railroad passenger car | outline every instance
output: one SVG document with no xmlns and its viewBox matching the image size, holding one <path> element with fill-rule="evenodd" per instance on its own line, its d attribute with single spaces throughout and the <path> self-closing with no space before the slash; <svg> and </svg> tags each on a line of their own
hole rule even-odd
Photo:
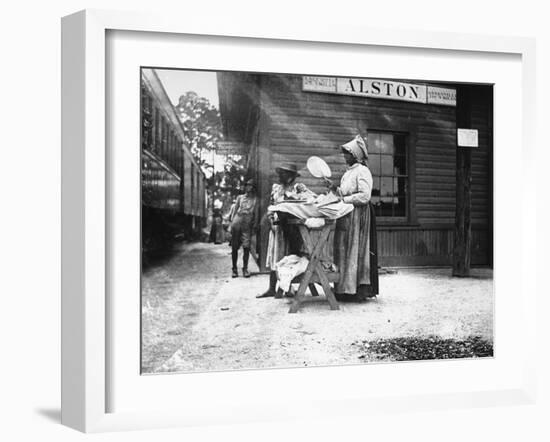
<svg viewBox="0 0 550 442">
<path fill-rule="evenodd" d="M 141 74 L 141 154 L 142 247 L 145 252 L 165 248 L 177 237 L 189 239 L 197 238 L 206 221 L 207 211 L 206 178 L 185 142 L 184 130 L 170 101 L 154 69 L 143 68 Z"/>
</svg>

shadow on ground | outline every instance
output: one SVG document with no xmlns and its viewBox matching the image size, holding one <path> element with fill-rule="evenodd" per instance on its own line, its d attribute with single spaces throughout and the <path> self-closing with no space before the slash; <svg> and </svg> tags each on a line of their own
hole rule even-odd
<svg viewBox="0 0 550 442">
<path fill-rule="evenodd" d="M 61 423 L 61 410 L 57 408 L 41 408 L 39 409 L 35 409 L 36 414 L 37 414 L 50 421 L 54 423 Z"/>
</svg>

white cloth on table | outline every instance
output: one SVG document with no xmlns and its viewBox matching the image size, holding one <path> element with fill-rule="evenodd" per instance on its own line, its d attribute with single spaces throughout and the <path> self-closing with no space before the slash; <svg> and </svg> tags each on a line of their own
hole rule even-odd
<svg viewBox="0 0 550 442">
<path fill-rule="evenodd" d="M 337 219 L 346 215 L 353 210 L 353 205 L 340 201 L 335 195 L 329 194 L 327 195 L 320 195 L 310 202 L 281 202 L 277 204 L 270 205 L 267 210 L 270 212 L 283 212 L 291 214 L 300 219 L 305 220 L 309 218 L 320 218 Z"/>
<path fill-rule="evenodd" d="M 270 203 L 275 204 L 290 199 L 298 199 L 309 200 L 315 197 L 315 194 L 308 189 L 303 183 L 293 183 L 285 185 L 278 183 L 274 183 L 271 190 Z M 275 264 L 289 252 L 289 239 L 285 237 L 285 232 L 280 228 L 270 229 L 266 258 L 266 267 L 275 270 Z M 277 221 L 277 213 L 268 211 L 268 215 L 272 222 Z"/>
<path fill-rule="evenodd" d="M 331 193 L 324 195 L 319 195 L 315 202 L 319 210 L 323 215 L 325 217 L 329 219 L 337 219 L 342 217 L 346 215 L 352 211 L 354 207 L 353 204 L 349 204 L 339 200 L 333 193 Z"/>
<path fill-rule="evenodd" d="M 288 255 L 281 259 L 275 266 L 279 283 L 279 287 L 286 292 L 289 292 L 292 280 L 297 276 L 305 272 L 309 263 L 308 259 L 305 257 L 300 257 L 296 255 Z"/>
<path fill-rule="evenodd" d="M 271 205 L 267 208 L 268 212 L 283 212 L 288 213 L 295 216 L 300 219 L 304 220 L 309 218 L 322 217 L 323 215 L 315 205 L 310 203 L 282 202 L 282 203 Z"/>
<path fill-rule="evenodd" d="M 324 226 L 325 224 L 325 219 L 323 218 L 307 218 L 304 223 L 307 228 L 312 229 L 318 229 Z"/>
</svg>

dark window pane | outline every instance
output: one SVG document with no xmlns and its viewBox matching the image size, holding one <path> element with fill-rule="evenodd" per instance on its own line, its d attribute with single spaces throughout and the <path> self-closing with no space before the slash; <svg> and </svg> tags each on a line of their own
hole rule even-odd
<svg viewBox="0 0 550 442">
<path fill-rule="evenodd" d="M 381 153 L 389 154 L 393 154 L 394 152 L 393 137 L 391 134 L 380 134 L 381 138 L 381 142 L 380 146 L 381 150 Z"/>
<path fill-rule="evenodd" d="M 381 175 L 386 176 L 392 176 L 393 174 L 394 164 L 393 157 L 390 155 L 381 155 Z"/>
<path fill-rule="evenodd" d="M 393 203 L 390 201 L 386 201 L 382 200 L 380 206 L 380 216 L 392 216 L 393 214 Z"/>
<path fill-rule="evenodd" d="M 377 196 L 373 196 L 375 197 L 371 197 L 371 203 L 374 207 L 374 209 L 376 216 L 380 216 L 381 214 L 381 205 L 380 198 Z"/>
<path fill-rule="evenodd" d="M 406 155 L 406 138 L 404 134 L 393 134 L 394 153 L 397 155 Z"/>
<path fill-rule="evenodd" d="M 395 156 L 394 159 L 394 174 L 397 175 L 405 175 L 407 174 L 406 163 L 406 158 L 407 157 L 399 155 L 401 156 Z"/>
<path fill-rule="evenodd" d="M 379 196 L 380 194 L 380 177 L 378 176 L 373 176 L 373 188 L 371 192 L 371 196 Z"/>
<path fill-rule="evenodd" d="M 380 194 L 383 198 L 387 196 L 392 197 L 393 195 L 393 178 L 391 177 L 381 177 L 380 180 L 381 181 Z"/>
<path fill-rule="evenodd" d="M 370 156 L 370 153 L 379 153 L 381 149 L 381 145 L 380 134 L 374 133 L 369 133 L 367 136 L 367 149 Z"/>
<path fill-rule="evenodd" d="M 381 175 L 380 174 L 380 159 L 381 161 L 380 155 L 376 154 L 369 154 L 369 158 L 368 165 L 370 170 L 373 177 Z"/>
<path fill-rule="evenodd" d="M 394 189 L 394 193 L 401 195 L 404 195 L 408 193 L 407 182 L 407 177 L 397 177 L 396 179 L 395 177 Z"/>
<path fill-rule="evenodd" d="M 398 216 L 402 217 L 406 216 L 406 197 L 405 195 L 395 196 L 396 203 L 395 201 L 394 208 L 394 216 Z"/>
</svg>

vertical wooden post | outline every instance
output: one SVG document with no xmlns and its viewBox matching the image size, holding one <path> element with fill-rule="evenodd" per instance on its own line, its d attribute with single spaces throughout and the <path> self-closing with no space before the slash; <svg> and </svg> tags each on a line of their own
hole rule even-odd
<svg viewBox="0 0 550 442">
<path fill-rule="evenodd" d="M 488 243 L 488 263 L 492 268 L 493 264 L 493 258 L 494 246 L 493 242 L 494 226 L 494 212 L 493 191 L 494 187 L 493 178 L 493 169 L 494 165 L 493 160 L 493 117 L 494 97 L 493 95 L 494 85 L 486 93 L 485 98 L 489 104 L 488 109 L 488 144 L 491 155 L 491 160 L 489 163 L 489 171 L 488 180 L 489 184 L 488 193 L 490 197 L 489 216 Z"/>
<path fill-rule="evenodd" d="M 260 199 L 260 216 L 265 220 L 264 215 L 266 214 L 270 199 L 271 187 L 270 183 L 272 158 L 270 130 L 270 123 L 268 114 L 266 108 L 268 100 L 266 98 L 265 93 L 262 89 L 263 83 L 259 79 L 259 110 L 260 114 L 258 124 L 258 155 L 257 159 L 258 163 L 257 169 L 258 173 L 258 187 Z M 270 223 L 264 222 L 260 227 L 260 233 L 259 237 L 260 245 L 260 251 L 259 255 L 260 261 L 260 271 L 265 272 L 268 270 L 265 265 L 267 253 L 267 249 L 270 227 Z"/>
<path fill-rule="evenodd" d="M 468 276 L 470 272 L 471 242 L 471 163 L 472 153 L 470 147 L 459 147 L 457 140 L 456 163 L 456 203 L 453 260 L 453 276 L 463 277 Z M 457 128 L 470 128 L 471 123 L 470 116 L 471 109 L 470 102 L 471 89 L 467 86 L 458 86 L 457 93 L 456 124 Z"/>
</svg>

